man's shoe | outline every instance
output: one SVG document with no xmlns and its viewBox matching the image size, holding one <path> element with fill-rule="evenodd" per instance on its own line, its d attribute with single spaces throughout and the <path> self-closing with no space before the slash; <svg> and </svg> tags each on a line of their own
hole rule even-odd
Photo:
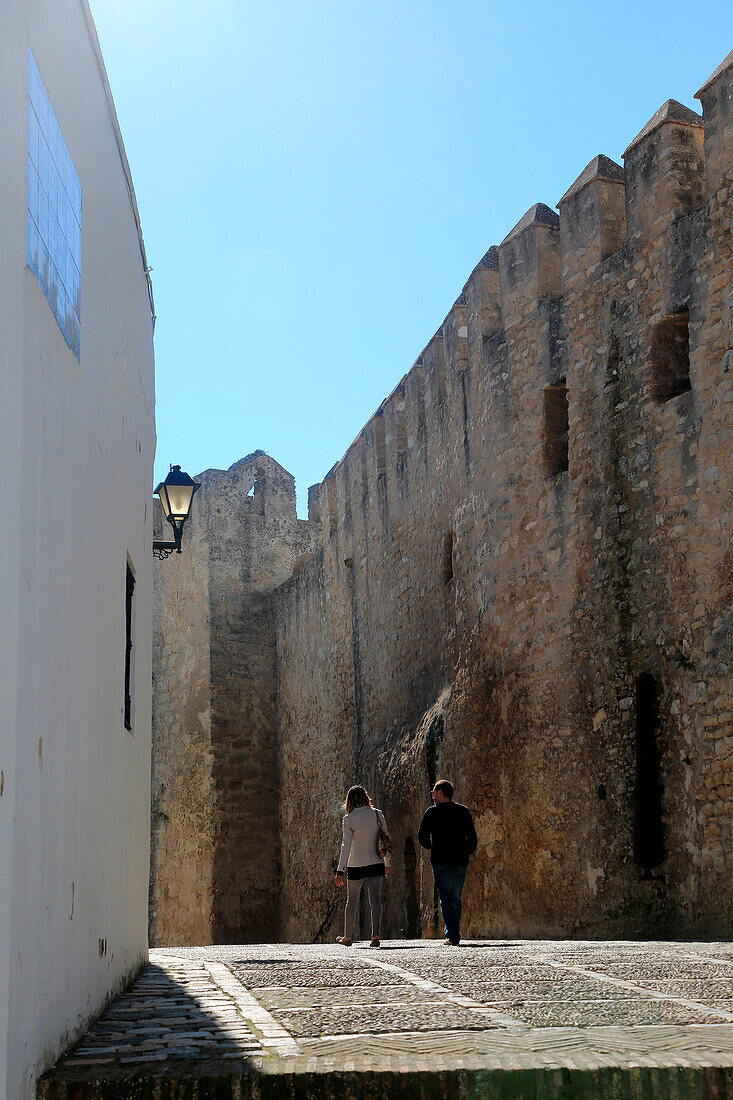
<svg viewBox="0 0 733 1100">
<path fill-rule="evenodd" d="M 459 940 L 451 940 L 447 942 L 449 942 L 450 946 L 455 947 L 460 947 L 461 945 L 461 941 Z"/>
<path fill-rule="evenodd" d="M 342 946 L 349 947 L 353 945 L 352 939 L 345 936 L 340 936 L 342 937 L 337 937 L 336 942 Z"/>
<path fill-rule="evenodd" d="M 442 942 L 442 946 L 451 946 L 451 940 L 447 938 L 445 938 Z"/>
<path fill-rule="evenodd" d="M 373 948 L 380 948 L 380 940 L 378 936 L 374 936 L 371 940 L 370 947 Z"/>
</svg>

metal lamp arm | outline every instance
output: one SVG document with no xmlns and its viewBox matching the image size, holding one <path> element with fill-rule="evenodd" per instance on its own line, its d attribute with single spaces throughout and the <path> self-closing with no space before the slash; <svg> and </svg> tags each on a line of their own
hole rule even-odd
<svg viewBox="0 0 733 1100">
<path fill-rule="evenodd" d="M 162 560 L 170 556 L 174 551 L 180 554 L 182 552 L 181 548 L 183 524 L 177 524 L 172 518 L 167 517 L 173 529 L 174 537 L 174 542 L 157 541 L 153 540 L 153 552 L 155 556 Z"/>
</svg>

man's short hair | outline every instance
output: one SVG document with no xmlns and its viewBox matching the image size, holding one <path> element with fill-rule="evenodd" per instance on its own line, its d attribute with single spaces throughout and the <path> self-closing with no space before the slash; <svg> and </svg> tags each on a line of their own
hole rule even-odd
<svg viewBox="0 0 733 1100">
<path fill-rule="evenodd" d="M 438 790 L 442 792 L 445 797 L 449 799 L 453 799 L 454 788 L 451 782 L 447 780 L 438 780 L 434 786 L 434 790 Z"/>
</svg>

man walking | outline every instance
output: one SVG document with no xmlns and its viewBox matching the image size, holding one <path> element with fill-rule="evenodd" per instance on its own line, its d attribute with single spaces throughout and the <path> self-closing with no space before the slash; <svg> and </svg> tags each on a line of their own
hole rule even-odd
<svg viewBox="0 0 733 1100">
<path fill-rule="evenodd" d="M 433 788 L 432 797 L 435 804 L 426 810 L 419 828 L 418 838 L 421 846 L 431 851 L 431 863 L 445 927 L 446 944 L 460 946 L 461 895 L 466 875 L 470 855 L 475 851 L 478 842 L 470 810 L 462 804 L 453 802 L 454 787 L 448 780 L 438 780 Z"/>
</svg>

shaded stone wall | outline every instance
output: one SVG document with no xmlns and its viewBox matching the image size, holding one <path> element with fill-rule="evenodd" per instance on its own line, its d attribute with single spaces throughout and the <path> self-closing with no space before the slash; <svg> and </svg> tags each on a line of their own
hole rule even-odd
<svg viewBox="0 0 733 1100">
<path fill-rule="evenodd" d="M 280 938 L 292 942 L 313 941 L 324 920 L 329 928 L 335 916 L 333 878 L 341 833 L 341 805 L 355 767 L 356 736 L 353 667 L 347 602 L 325 590 L 323 552 L 319 550 L 278 593 L 276 626 L 279 670 L 287 669 L 278 687 L 278 722 L 281 768 L 281 789 L 289 794 L 281 803 L 280 838 L 282 906 Z"/>
<path fill-rule="evenodd" d="M 154 599 L 151 823 L 150 944 L 156 946 L 185 942 L 212 943 L 213 865 L 215 852 L 213 755 L 210 694 L 209 573 L 209 546 L 197 499 L 205 493 L 203 486 L 196 499 L 196 511 L 186 525 L 186 552 L 154 563 Z M 162 527 L 160 502 L 155 505 L 155 539 L 171 537 Z"/>
<path fill-rule="evenodd" d="M 733 53 L 701 91 L 704 120 L 673 100 L 664 105 L 626 151 L 623 167 L 596 156 L 553 210 L 538 203 L 478 265 L 438 333 L 323 482 L 309 492 L 309 522 L 280 533 L 283 571 L 272 569 L 264 603 L 250 576 L 232 574 L 226 605 L 254 600 L 247 628 L 211 611 L 211 652 L 224 658 L 213 676 L 212 711 L 220 694 L 229 709 L 217 728 L 235 727 L 251 709 L 243 668 L 262 662 L 255 684 L 271 686 L 270 704 L 259 706 L 253 749 L 276 786 L 263 787 L 279 818 L 267 818 L 269 865 L 279 865 L 279 934 L 286 940 L 312 940 L 325 918 L 341 922 L 331 877 L 340 839 L 341 799 L 351 782 L 365 782 L 387 815 L 396 846 L 385 898 L 385 933 L 412 935 L 439 931 L 432 875 L 415 835 L 434 780 L 447 774 L 474 811 L 480 842 L 465 889 L 467 935 L 730 936 L 733 751 L 731 680 L 733 559 L 730 546 L 732 416 L 731 184 L 733 180 Z M 230 903 L 254 897 L 259 855 L 228 881 Z M 236 830 L 246 828 L 235 797 L 218 853 L 232 877 Z M 249 538 L 242 524 L 211 543 L 222 564 Z M 238 764 L 229 731 L 214 752 L 227 775 Z M 241 910 L 240 939 L 258 936 Z"/>
<path fill-rule="evenodd" d="M 153 852 L 151 869 L 150 936 L 154 945 L 270 940 L 278 926 L 279 847 L 278 842 L 279 754 L 275 735 L 276 659 L 272 591 L 291 575 L 297 556 L 311 548 L 309 524 L 296 518 L 293 476 L 261 452 L 255 452 L 226 471 L 208 470 L 196 479 L 201 485 L 186 531 L 186 551 L 156 564 L 153 754 Z"/>
</svg>

